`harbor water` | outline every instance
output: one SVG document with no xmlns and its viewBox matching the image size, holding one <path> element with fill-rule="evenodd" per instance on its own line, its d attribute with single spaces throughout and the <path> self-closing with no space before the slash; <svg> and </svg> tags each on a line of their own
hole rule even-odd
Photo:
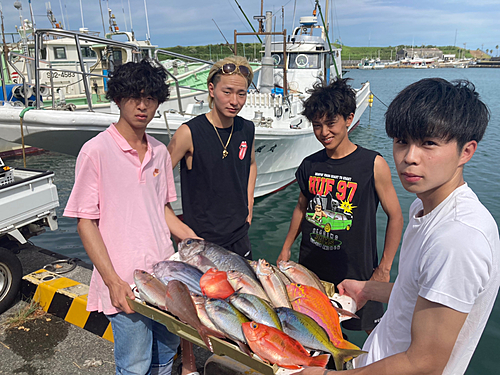
<svg viewBox="0 0 500 375">
<path fill-rule="evenodd" d="M 373 108 L 366 110 L 357 129 L 353 131 L 350 137 L 356 143 L 364 147 L 379 151 L 391 167 L 395 187 L 399 198 L 406 224 L 408 220 L 408 210 L 415 197 L 403 189 L 396 174 L 392 157 L 392 141 L 385 135 L 384 124 L 384 115 L 386 107 L 397 94 L 406 86 L 422 78 L 437 77 L 449 80 L 458 79 L 467 79 L 474 83 L 482 99 L 488 106 L 491 112 L 491 120 L 485 135 L 474 156 L 465 168 L 465 180 L 492 214 L 498 224 L 500 220 L 500 202 L 495 192 L 500 180 L 499 158 L 497 152 L 500 145 L 500 102 L 498 98 L 498 87 L 496 83 L 500 82 L 500 69 L 451 69 L 397 69 L 375 70 L 351 70 L 344 76 L 352 78 L 351 85 L 358 88 L 364 81 L 370 81 L 372 91 L 375 96 Z M 59 229 L 31 239 L 37 246 L 71 257 L 75 257 L 90 262 L 84 250 L 76 230 L 76 220 L 62 217 L 62 213 L 72 188 L 74 177 L 75 157 L 50 153 L 27 157 L 27 168 L 54 170 L 60 201 L 58 212 Z M 299 195 L 298 185 L 294 183 L 283 190 L 271 195 L 256 199 L 250 233 L 251 242 L 255 259 L 264 258 L 270 262 L 275 262 L 287 233 L 292 213 Z M 500 362 L 495 351 L 496 346 L 500 340 L 500 304 L 497 299 L 494 309 L 466 374 L 471 375 L 490 374 L 497 373 Z M 384 211 L 379 207 L 378 216 L 378 249 L 382 250 L 386 223 Z M 361 346 L 367 334 L 348 331 L 349 339 Z M 394 280 L 397 274 L 398 254 L 396 256 L 390 278 Z M 22 167 L 22 159 L 11 159 L 5 164 Z M 292 259 L 297 261 L 299 238 L 292 249 Z"/>
</svg>

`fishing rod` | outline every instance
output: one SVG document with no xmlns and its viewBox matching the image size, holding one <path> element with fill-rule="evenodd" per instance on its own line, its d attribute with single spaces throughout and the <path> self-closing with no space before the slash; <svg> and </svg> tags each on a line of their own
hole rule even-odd
<svg viewBox="0 0 500 375">
<path fill-rule="evenodd" d="M 224 35 L 221 30 L 218 26 L 214 19 L 212 19 L 212 20 L 216 26 L 226 42 L 227 47 L 231 50 L 234 55 L 234 51 L 233 49 Z"/>
<path fill-rule="evenodd" d="M 235 1 L 239 8 L 242 13 L 252 29 L 255 34 L 257 32 L 249 20 L 245 13 L 240 5 L 237 0 L 235 0 Z M 259 40 L 261 44 L 263 43 L 259 36 L 257 35 L 256 35 Z"/>
<path fill-rule="evenodd" d="M 330 54 L 332 58 L 334 64 L 336 75 L 336 76 L 340 78 L 340 76 L 332 49 L 328 32 L 325 32 L 328 44 L 330 50 Z M 326 30 L 326 27 L 322 12 L 320 4 L 319 5 L 319 0 L 316 0 L 316 7 L 318 8 L 319 12 L 323 25 L 325 28 Z"/>
</svg>

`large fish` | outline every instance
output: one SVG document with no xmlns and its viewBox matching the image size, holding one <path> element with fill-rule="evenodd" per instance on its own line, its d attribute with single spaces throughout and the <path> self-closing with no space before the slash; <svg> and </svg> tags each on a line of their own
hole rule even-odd
<svg viewBox="0 0 500 375">
<path fill-rule="evenodd" d="M 188 287 L 180 281 L 176 280 L 170 280 L 166 286 L 167 287 L 166 298 L 166 303 L 168 311 L 170 312 L 182 321 L 197 330 L 200 336 L 209 350 L 213 351 L 212 344 L 208 336 L 211 335 L 217 337 L 221 337 L 220 333 L 212 330 L 202 324 L 198 317 L 196 307 L 191 297 Z"/>
<path fill-rule="evenodd" d="M 133 276 L 135 284 L 139 293 L 140 299 L 164 310 L 166 310 L 166 285 L 152 275 L 147 272 L 142 270 L 136 269 Z"/>
<path fill-rule="evenodd" d="M 257 276 L 266 293 L 269 297 L 273 306 L 276 308 L 279 307 L 292 307 L 288 298 L 286 286 L 278 275 L 274 271 L 272 267 L 263 259 L 259 259 L 257 269 Z"/>
<path fill-rule="evenodd" d="M 292 282 L 287 275 L 280 270 L 277 266 L 270 264 L 274 271 L 282 281 L 285 286 L 291 283 Z"/>
<path fill-rule="evenodd" d="M 317 288 L 326 295 L 326 291 L 325 288 L 321 282 L 317 275 L 304 266 L 290 260 L 286 261 L 282 260 L 278 262 L 278 268 L 294 283 L 311 286 Z"/>
<path fill-rule="evenodd" d="M 333 344 L 338 348 L 360 350 L 360 348 L 344 339 L 342 333 L 340 325 L 339 316 L 337 312 L 326 295 L 317 289 L 306 285 L 292 283 L 287 286 L 288 295 L 293 309 L 307 315 L 315 320 L 320 326 L 324 328 Z"/>
<path fill-rule="evenodd" d="M 204 240 L 192 239 L 186 239 L 181 241 L 178 246 L 180 259 L 191 264 L 198 257 L 203 256 L 213 263 L 218 270 L 225 271 L 237 270 L 246 274 L 250 277 L 255 278 L 255 275 L 251 267 L 246 259 L 235 253 L 229 251 L 213 243 Z"/>
<path fill-rule="evenodd" d="M 215 326 L 229 338 L 237 343 L 241 350 L 250 356 L 251 356 L 250 350 L 246 344 L 246 341 L 241 327 L 243 323 L 249 321 L 246 316 L 228 302 L 220 299 L 208 299 L 205 303 L 205 308 L 210 319 Z"/>
<path fill-rule="evenodd" d="M 300 342 L 303 346 L 307 348 L 329 352 L 333 355 L 335 363 L 336 369 L 340 371 L 343 367 L 343 363 L 357 356 L 367 352 L 351 349 L 342 349 L 336 348 L 329 338 L 326 332 L 315 320 L 308 316 L 292 309 L 282 307 L 277 309 L 276 312 L 281 322 L 283 330 L 286 334 Z"/>
<path fill-rule="evenodd" d="M 278 329 L 261 324 L 252 321 L 243 323 L 242 328 L 248 344 L 254 353 L 261 358 L 279 366 L 290 369 L 298 369 L 302 366 L 319 367 L 325 367 L 328 362 L 330 355 L 326 353 L 312 358 L 310 355 L 299 342 Z"/>
<path fill-rule="evenodd" d="M 190 294 L 193 301 L 195 305 L 198 317 L 200 320 L 202 324 L 215 331 L 220 333 L 221 337 L 225 337 L 224 333 L 218 330 L 218 329 L 212 322 L 208 316 L 208 315 L 205 308 L 206 297 L 199 295 L 195 293 L 191 292 Z"/>
<path fill-rule="evenodd" d="M 268 302 L 255 295 L 242 293 L 235 293 L 228 298 L 229 302 L 251 320 L 263 324 L 282 330 L 280 321 L 274 309 L 270 306 Z"/>
<path fill-rule="evenodd" d="M 165 284 L 172 280 L 178 280 L 187 285 L 190 290 L 198 294 L 202 294 L 200 286 L 200 279 L 203 274 L 200 270 L 185 262 L 165 260 L 158 263 L 153 266 L 154 275 Z"/>
<path fill-rule="evenodd" d="M 227 271 L 227 278 L 229 282 L 232 286 L 234 290 L 240 293 L 244 293 L 251 294 L 255 295 L 269 302 L 270 300 L 259 281 L 254 278 L 252 278 L 245 274 L 239 271 Z"/>
<path fill-rule="evenodd" d="M 210 268 L 201 278 L 200 281 L 200 285 L 202 293 L 206 296 L 210 298 L 219 298 L 224 299 L 230 296 L 235 292 L 233 288 L 227 279 L 227 273 L 224 271 L 220 271 L 214 268 Z"/>
</svg>

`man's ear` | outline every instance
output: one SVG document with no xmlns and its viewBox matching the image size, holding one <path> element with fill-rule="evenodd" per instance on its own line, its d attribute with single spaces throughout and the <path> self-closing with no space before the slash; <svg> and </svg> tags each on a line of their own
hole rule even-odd
<svg viewBox="0 0 500 375">
<path fill-rule="evenodd" d="M 459 165 L 461 166 L 466 164 L 472 157 L 477 149 L 477 141 L 473 140 L 468 142 L 463 146 L 460 157 Z"/>
<path fill-rule="evenodd" d="M 354 113 L 350 113 L 346 120 L 346 124 L 348 128 L 349 128 L 354 118 Z"/>
</svg>

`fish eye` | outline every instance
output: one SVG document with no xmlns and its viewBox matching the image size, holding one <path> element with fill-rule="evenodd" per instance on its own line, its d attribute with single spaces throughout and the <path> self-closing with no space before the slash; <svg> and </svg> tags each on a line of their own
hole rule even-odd
<svg viewBox="0 0 500 375">
<path fill-rule="evenodd" d="M 298 287 L 302 287 L 302 284 L 298 283 L 295 285 Z"/>
<path fill-rule="evenodd" d="M 188 245 L 190 245 L 193 241 L 194 240 L 190 239 L 185 243 Z"/>
<path fill-rule="evenodd" d="M 254 322 L 252 322 L 251 327 L 255 329 L 258 327 L 258 324 Z"/>
</svg>

